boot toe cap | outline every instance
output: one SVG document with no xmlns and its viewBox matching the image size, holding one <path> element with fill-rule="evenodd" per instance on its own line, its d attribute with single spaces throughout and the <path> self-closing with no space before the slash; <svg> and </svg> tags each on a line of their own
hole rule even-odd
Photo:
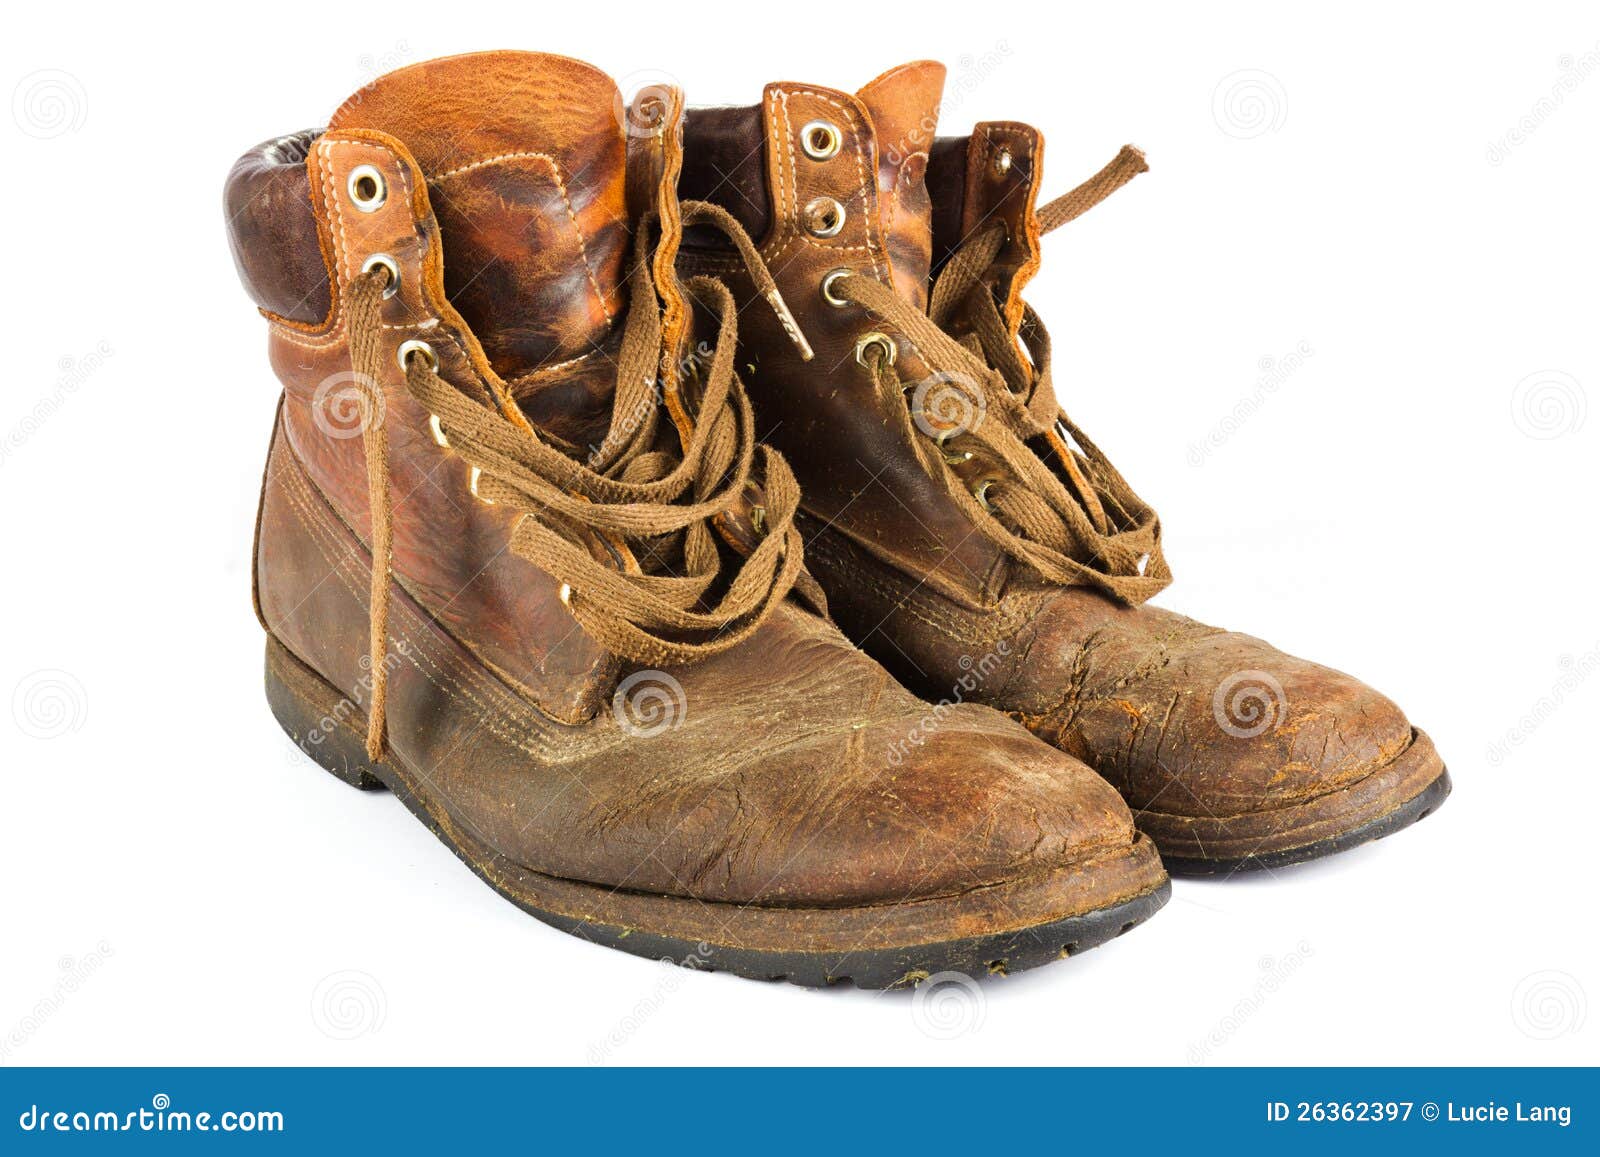
<svg viewBox="0 0 1600 1157">
<path fill-rule="evenodd" d="M 1250 636 L 1221 632 L 1196 641 L 1159 671 L 1104 699 L 1084 720 L 1084 733 L 1135 808 L 1218 816 L 1285 806 L 1347 787 L 1396 759 L 1412 741 L 1413 727 L 1395 703 L 1350 675 L 1284 654 Z"/>
</svg>

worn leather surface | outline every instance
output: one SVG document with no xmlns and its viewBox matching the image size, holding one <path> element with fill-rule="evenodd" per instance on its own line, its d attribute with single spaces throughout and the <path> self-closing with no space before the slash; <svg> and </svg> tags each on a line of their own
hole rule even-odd
<svg viewBox="0 0 1600 1157">
<path fill-rule="evenodd" d="M 1041 266 L 1041 231 L 1035 212 L 1042 182 L 1044 142 L 1042 134 L 1032 127 L 1014 122 L 981 122 L 975 127 L 965 151 L 966 178 L 961 213 L 961 239 L 966 239 L 992 220 L 1004 223 L 1006 240 L 991 267 L 990 279 L 1011 332 L 1015 333 L 1023 316 L 1022 290 Z"/>
<path fill-rule="evenodd" d="M 904 153 L 894 165 L 881 161 L 876 115 L 900 133 L 883 144 L 896 151 L 918 144 L 906 126 L 927 127 L 930 144 L 942 69 L 935 65 L 910 65 L 881 76 L 860 95 L 782 81 L 767 86 L 759 113 L 765 139 L 760 150 L 751 145 L 754 117 L 725 110 L 689 114 L 685 130 L 684 191 L 708 198 L 751 221 L 750 201 L 758 188 L 766 206 L 767 232 L 755 236 L 791 310 L 816 353 L 813 361 L 803 363 L 769 309 L 744 307 L 740 322 L 748 391 L 757 409 L 761 436 L 779 449 L 796 469 L 808 512 L 901 569 L 915 569 L 956 599 L 981 604 L 996 595 L 1007 567 L 990 542 L 972 533 L 967 517 L 938 483 L 926 476 L 882 414 L 870 372 L 855 359 L 856 341 L 871 327 L 859 308 L 832 306 L 820 294 L 823 278 L 838 267 L 926 293 L 930 211 L 922 181 L 926 150 Z M 715 272 L 749 300 L 754 287 L 737 262 L 686 241 L 683 269 Z M 802 214 L 807 203 L 827 195 L 846 208 L 845 224 L 836 237 L 819 238 L 806 233 Z M 805 156 L 799 130 L 815 119 L 836 124 L 842 135 L 841 151 L 827 162 Z M 902 372 L 916 379 L 917 354 L 902 343 Z"/>
<path fill-rule="evenodd" d="M 925 307 L 932 253 L 929 226 L 931 204 L 925 180 L 930 147 L 933 143 L 946 74 L 944 65 L 930 61 L 918 61 L 892 69 L 862 87 L 856 94 L 870 117 L 883 233 L 893 283 L 901 294 Z"/>
<path fill-rule="evenodd" d="M 957 605 L 920 585 L 915 573 L 889 569 L 839 535 L 820 530 L 808 538 L 808 563 L 828 591 L 835 618 L 848 635 L 914 689 L 935 687 L 979 669 L 989 672 L 969 698 L 1008 711 L 1052 744 L 1083 759 L 1116 786 L 1134 809 L 1219 817 L 1303 801 L 1349 785 L 1396 758 L 1412 740 L 1412 727 L 1393 702 L 1350 676 L 1283 653 L 1258 638 L 1214 628 L 1156 606 L 1127 607 L 1091 589 L 1051 587 L 1019 577 L 991 609 L 975 610 Z"/>
<path fill-rule="evenodd" d="M 910 447 L 884 415 L 851 351 L 858 334 L 879 324 L 851 308 L 835 309 L 818 301 L 818 277 L 835 262 L 880 275 L 891 255 L 919 250 L 906 239 L 887 247 L 881 227 L 862 230 L 851 254 L 812 255 L 784 225 L 795 201 L 814 188 L 842 188 L 858 177 L 849 154 L 821 166 L 784 164 L 788 103 L 823 100 L 852 111 L 851 126 L 870 138 L 873 116 L 840 94 L 788 83 L 768 89 L 768 197 L 774 213 L 766 251 L 780 286 L 820 354 L 803 364 L 774 327 L 744 328 L 742 358 L 755 367 L 749 388 L 763 426 L 788 455 L 805 490 L 807 564 L 826 589 L 833 615 L 849 636 L 916 691 L 936 698 L 983 671 L 967 698 L 1008 711 L 1045 739 L 1088 762 L 1122 791 L 1133 807 L 1184 815 L 1227 817 L 1313 799 L 1353 783 L 1396 759 L 1412 741 L 1412 727 L 1393 702 L 1348 675 L 1284 654 L 1257 638 L 1212 628 L 1157 607 L 1126 607 L 1090 589 L 1049 587 L 1025 571 L 1007 569 L 986 551 L 965 514 L 941 509 Z M 931 141 L 931 208 L 896 217 L 902 233 L 915 222 L 924 244 L 940 262 L 968 235 L 995 219 L 1005 222 L 1008 236 L 992 281 L 1012 326 L 1021 318 L 1021 289 L 1038 269 L 1042 136 L 1016 122 L 987 122 L 967 137 Z M 686 171 L 732 148 L 719 138 L 733 117 L 690 118 Z M 901 348 L 902 380 L 916 382 L 919 362 Z M 914 64 L 884 76 L 916 75 Z"/>
<path fill-rule="evenodd" d="M 391 746 L 413 767 L 425 769 L 454 817 L 518 864 L 561 878 L 709 900 L 814 907 L 897 902 L 962 892 L 1047 871 L 1131 843 L 1132 819 L 1117 794 L 1083 765 L 1052 750 L 997 713 L 971 704 L 939 711 L 918 700 L 821 618 L 787 605 L 748 643 L 702 663 L 650 675 L 624 692 L 626 707 L 568 726 L 532 709 L 403 593 L 393 604 L 389 711 Z M 265 489 L 258 561 L 262 611 L 273 634 L 356 703 L 363 703 L 368 556 L 280 437 L 275 440 Z M 624 717 L 643 735 L 623 730 Z"/>
<path fill-rule="evenodd" d="M 320 130 L 311 130 L 265 141 L 238 158 L 224 185 L 224 210 L 230 247 L 242 284 L 258 308 L 294 321 L 311 324 L 324 322 L 331 309 L 329 278 L 314 216 L 306 158 Z"/>
<path fill-rule="evenodd" d="M 480 338 L 495 373 L 509 379 L 550 364 L 587 354 L 603 339 L 624 306 L 623 264 L 631 239 L 625 203 L 625 133 L 619 92 L 609 77 L 582 62 L 545 54 L 503 51 L 430 60 L 383 76 L 356 93 L 331 116 L 329 131 L 356 128 L 381 130 L 403 141 L 425 173 L 447 256 L 445 285 L 448 298 Z"/>
<path fill-rule="evenodd" d="M 387 252 L 401 271 L 400 290 L 383 305 L 384 380 L 395 532 L 387 710 L 389 750 L 425 779 L 451 817 L 515 863 L 548 875 L 635 891 L 774 906 L 845 907 L 952 895 L 1047 874 L 1135 843 L 1131 817 L 1120 797 L 1078 761 L 1053 750 L 998 713 L 969 703 L 936 707 L 918 700 L 821 617 L 788 603 L 742 646 L 670 672 L 631 672 L 599 649 L 567 614 L 553 580 L 505 549 L 515 516 L 469 496 L 466 465 L 429 437 L 428 418 L 406 392 L 393 354 L 403 340 L 427 340 L 450 381 L 482 383 L 486 403 L 520 416 L 596 405 L 584 378 L 601 354 L 570 368 L 580 384 L 561 395 L 549 384 L 528 395 L 495 374 L 488 351 L 496 314 L 482 314 L 483 334 L 451 305 L 446 289 L 459 245 L 434 216 L 443 192 L 400 137 L 352 123 L 384 98 L 371 94 L 344 109 L 307 158 L 312 203 L 334 286 L 329 318 L 315 325 L 274 320 L 269 353 L 285 390 L 263 490 L 256 563 L 257 602 L 268 630 L 344 698 L 364 706 L 371 686 L 367 639 L 371 566 L 364 452 L 349 382 L 343 297 L 367 255 Z M 625 203 L 658 213 L 666 241 L 659 254 L 667 328 L 693 341 L 692 318 L 673 280 L 682 95 L 667 90 L 661 132 L 630 135 Z M 571 80 L 585 75 L 558 58 L 548 67 L 521 61 L 512 84 L 525 92 L 530 71 L 546 76 L 576 123 L 589 124 Z M 348 204 L 347 175 L 363 163 L 379 170 L 391 193 L 379 211 L 359 214 Z M 668 401 L 678 422 L 693 420 L 669 373 Z M 556 135 L 528 145 L 559 155 L 569 142 Z"/>
<path fill-rule="evenodd" d="M 394 572 L 397 582 L 483 661 L 540 707 L 560 719 L 585 719 L 601 708 L 615 675 L 616 663 L 580 630 L 558 598 L 558 583 L 505 548 L 517 516 L 476 500 L 469 494 L 467 465 L 433 442 L 426 414 L 405 389 L 394 353 L 403 340 L 425 339 L 439 356 L 444 375 L 493 376 L 474 334 L 444 298 L 442 273 L 447 264 L 420 171 L 401 143 L 383 134 L 362 130 L 330 130 L 316 143 L 309 161 L 318 175 L 312 188 L 338 291 L 331 323 L 314 331 L 273 323 L 268 354 L 285 390 L 284 435 L 344 522 L 364 540 L 371 531 L 366 469 L 342 309 L 343 294 L 369 254 L 388 253 L 401 269 L 401 288 L 384 306 L 386 369 L 384 392 L 394 514 Z M 375 166 L 389 184 L 390 197 L 373 213 L 354 212 L 348 203 L 345 176 L 361 163 Z"/>
</svg>

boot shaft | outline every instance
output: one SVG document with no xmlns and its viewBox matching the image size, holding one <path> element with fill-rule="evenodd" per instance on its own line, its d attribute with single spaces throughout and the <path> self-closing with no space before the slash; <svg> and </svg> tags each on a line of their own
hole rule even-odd
<svg viewBox="0 0 1600 1157">
<path fill-rule="evenodd" d="M 389 492 L 395 501 L 393 575 L 400 587 L 486 664 L 557 721 L 592 719 L 618 676 L 618 661 L 575 623 L 558 580 L 506 549 L 522 515 L 475 498 L 475 471 L 446 445 L 440 424 L 404 389 L 403 351 L 423 345 L 449 379 L 485 383 L 487 404 L 576 448 L 601 444 L 608 432 L 622 319 L 628 306 L 622 270 L 638 216 L 656 210 L 663 190 L 660 155 L 677 145 L 667 124 L 651 139 L 632 134 L 616 85 L 591 67 L 562 57 L 502 52 L 431 61 L 382 77 L 341 104 L 327 128 L 270 141 L 240 158 L 226 184 L 230 242 L 243 284 L 269 322 L 269 357 L 285 389 L 276 439 L 341 521 L 370 545 L 372 526 L 363 426 L 377 417 L 389 431 Z M 348 318 L 353 281 L 375 261 L 391 265 L 397 282 L 382 304 L 381 413 L 369 415 L 352 367 Z M 258 557 L 258 601 L 264 608 L 316 597 L 318 575 L 303 576 L 268 537 Z M 332 615 L 325 626 L 343 636 L 336 650 L 360 652 L 366 623 Z M 651 89 L 638 101 L 681 110 L 677 94 Z M 629 150 L 635 154 L 635 190 L 628 189 Z"/>
<path fill-rule="evenodd" d="M 966 603 L 988 603 L 1004 585 L 1008 562 L 988 541 L 970 532 L 970 516 L 916 463 L 880 397 L 864 359 L 869 344 L 884 337 L 893 344 L 902 376 L 911 383 L 932 375 L 913 346 L 831 292 L 840 275 L 868 277 L 925 306 L 935 251 L 934 223 L 938 210 L 929 197 L 929 159 L 936 135 L 944 68 L 929 61 L 894 68 L 855 93 L 784 81 L 768 85 L 759 107 L 690 109 L 685 120 L 683 193 L 723 204 L 756 240 L 817 356 L 807 363 L 794 357 L 781 329 L 756 308 L 741 317 L 741 349 L 762 434 L 790 460 L 804 489 L 806 514 L 844 534 L 891 565 L 920 571 L 937 590 Z M 721 251 L 697 245 L 694 236 L 687 238 L 680 266 L 725 277 L 746 302 L 756 297 L 755 287 Z"/>
</svg>

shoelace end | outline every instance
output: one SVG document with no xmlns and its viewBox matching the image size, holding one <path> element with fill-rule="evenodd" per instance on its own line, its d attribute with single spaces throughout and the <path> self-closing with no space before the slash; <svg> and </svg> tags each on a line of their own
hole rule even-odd
<svg viewBox="0 0 1600 1157">
<path fill-rule="evenodd" d="M 802 361 L 811 361 L 814 357 L 814 351 L 803 333 L 778 289 L 774 287 L 764 295 L 785 331 L 798 350 Z"/>
</svg>

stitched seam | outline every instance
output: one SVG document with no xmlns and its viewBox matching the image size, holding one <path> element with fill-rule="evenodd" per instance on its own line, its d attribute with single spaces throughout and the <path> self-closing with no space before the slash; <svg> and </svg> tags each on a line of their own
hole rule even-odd
<svg viewBox="0 0 1600 1157">
<path fill-rule="evenodd" d="M 527 753 L 549 762 L 558 762 L 566 758 L 553 753 L 548 733 L 530 729 L 523 733 L 546 741 L 547 746 L 536 750 L 528 747 L 515 733 L 518 728 L 516 717 L 473 692 L 469 683 L 451 676 L 440 658 L 426 653 L 420 642 L 415 651 L 434 668 L 440 678 L 434 679 L 412 658 L 412 666 L 442 690 L 452 688 L 482 712 L 476 716 L 493 733 Z M 337 553 L 340 557 L 334 571 L 359 606 L 370 594 L 363 577 L 360 560 L 338 534 L 341 524 L 330 518 L 326 499 L 308 479 L 296 473 L 293 480 L 323 536 L 332 548 L 322 550 L 325 560 Z M 527 701 L 490 676 L 477 673 L 475 681 L 489 695 L 520 707 L 529 702 L 540 712 L 549 713 L 530 692 Z M 427 615 L 416 611 L 407 604 L 397 604 L 414 628 L 413 635 L 429 640 L 437 626 Z M 354 573 L 353 579 L 339 569 L 347 564 Z M 552 715 L 558 726 L 574 726 Z M 500 730 L 491 725 L 491 717 L 501 723 Z M 450 636 L 458 646 L 466 646 Z M 463 678 L 474 680 L 470 672 Z"/>
<path fill-rule="evenodd" d="M 587 353 L 551 365 L 538 367 L 517 378 L 506 379 L 506 385 L 514 389 L 536 375 L 544 375 L 567 369 L 604 353 L 602 349 L 594 349 Z"/>
<path fill-rule="evenodd" d="M 894 195 L 890 198 L 884 227 L 886 236 L 892 229 L 899 203 L 902 187 L 909 189 L 911 182 L 911 161 L 920 155 L 926 164 L 930 156 L 925 152 L 918 152 L 907 155 L 897 172 Z"/>
<path fill-rule="evenodd" d="M 291 344 L 310 349 L 319 350 L 333 345 L 344 339 L 344 333 L 342 325 L 335 331 L 316 338 L 305 338 L 275 322 L 273 328 L 276 336 Z M 441 320 L 435 317 L 420 322 L 406 323 L 382 323 L 381 329 L 394 331 L 427 331 L 438 327 Z"/>
<path fill-rule="evenodd" d="M 814 540 L 809 549 L 838 568 L 848 572 L 859 582 L 895 605 L 896 609 L 958 641 L 992 641 L 1012 634 L 1033 616 L 1035 609 L 1021 604 L 1011 611 L 1001 607 L 982 617 L 959 608 L 941 611 L 938 605 L 919 596 L 917 591 L 907 591 L 896 587 L 851 557 Z"/>
<path fill-rule="evenodd" d="M 343 330 L 343 311 L 344 263 L 346 259 L 346 247 L 342 214 L 334 189 L 331 162 L 328 155 L 330 143 L 325 139 L 317 145 L 318 165 L 323 177 L 324 204 L 330 208 L 334 228 L 332 232 L 336 252 L 333 315 L 329 331 L 335 334 Z"/>
<path fill-rule="evenodd" d="M 437 184 L 457 175 L 510 160 L 535 159 L 544 161 L 549 169 L 577 238 L 588 281 L 610 324 L 614 317 L 613 311 L 600 287 L 588 250 L 586 238 L 569 195 L 560 167 L 554 158 L 547 154 L 536 152 L 509 152 L 464 165 L 431 179 L 430 184 Z"/>
<path fill-rule="evenodd" d="M 795 235 L 795 225 L 791 218 L 790 204 L 791 200 L 785 178 L 785 167 L 781 162 L 776 165 L 778 180 L 777 218 L 780 232 L 762 248 L 763 255 L 770 263 L 785 251 Z M 789 175 L 797 187 L 798 177 L 788 113 L 786 93 L 780 89 L 777 93 L 777 100 L 767 102 L 767 114 L 771 135 L 782 139 L 787 156 Z M 782 105 L 782 124 L 779 123 L 778 110 Z"/>
<path fill-rule="evenodd" d="M 396 606 L 415 629 L 409 633 L 407 651 L 402 654 L 422 676 L 445 693 L 464 700 L 472 706 L 474 717 L 493 734 L 530 756 L 554 762 L 548 753 L 530 745 L 525 737 L 514 734 L 506 729 L 509 719 L 499 710 L 481 698 L 463 682 L 448 673 L 437 658 L 427 653 L 430 624 L 405 604 Z M 285 495 L 295 509 L 297 520 L 308 533 L 332 573 L 360 606 L 365 593 L 347 572 L 359 564 L 350 545 L 340 541 L 335 528 L 329 525 L 325 512 L 317 508 L 307 481 L 294 470 L 283 479 Z M 418 662 L 418 658 L 425 659 L 433 669 L 432 674 Z"/>
<path fill-rule="evenodd" d="M 849 125 L 855 145 L 853 157 L 858 177 L 857 195 L 862 199 L 866 241 L 864 246 L 842 246 L 826 245 L 801 233 L 801 239 L 820 249 L 829 250 L 841 250 L 864 249 L 873 254 L 873 272 L 876 276 L 892 278 L 892 271 L 879 263 L 876 246 L 872 244 L 874 223 L 866 217 L 865 208 L 871 204 L 870 188 L 875 186 L 875 181 L 870 185 L 865 163 L 863 141 L 853 110 L 824 93 L 813 89 L 800 88 L 795 90 L 796 95 L 810 96 L 834 108 Z M 785 136 L 789 152 L 791 167 L 795 165 L 791 132 Z M 786 129 L 790 124 L 787 94 L 780 92 L 783 98 Z M 796 172 L 796 187 L 798 187 L 798 177 Z"/>
</svg>

